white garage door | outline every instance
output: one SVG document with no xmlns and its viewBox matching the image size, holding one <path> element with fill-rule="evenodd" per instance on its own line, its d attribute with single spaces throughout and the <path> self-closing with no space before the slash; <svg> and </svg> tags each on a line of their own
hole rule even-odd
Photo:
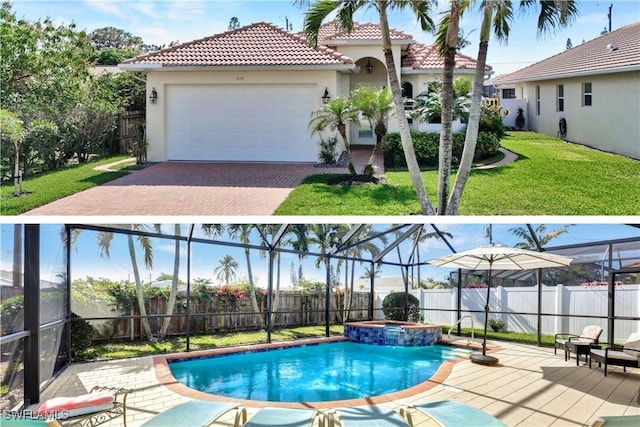
<svg viewBox="0 0 640 427">
<path fill-rule="evenodd" d="M 317 158 L 317 148 L 310 135 L 308 128 L 311 112 L 316 107 L 317 85 L 169 85 L 167 89 L 166 134 L 169 160 L 289 162 L 315 162 Z"/>
</svg>

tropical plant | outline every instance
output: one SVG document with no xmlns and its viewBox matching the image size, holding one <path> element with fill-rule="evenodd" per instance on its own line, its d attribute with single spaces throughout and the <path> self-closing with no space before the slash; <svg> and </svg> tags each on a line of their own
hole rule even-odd
<svg viewBox="0 0 640 427">
<path fill-rule="evenodd" d="M 236 272 L 239 266 L 238 262 L 230 255 L 228 254 L 218 261 L 218 266 L 214 269 L 214 273 L 216 277 L 221 283 L 226 285 L 230 284 L 235 280 L 237 276 Z"/>
<path fill-rule="evenodd" d="M 479 3 L 482 16 L 479 47 L 474 78 L 472 98 L 464 150 L 461 162 L 456 175 L 454 186 L 446 206 L 448 214 L 456 214 L 463 191 L 469 176 L 473 161 L 479 128 L 483 85 L 488 47 L 492 29 L 499 41 L 507 41 L 510 30 L 510 24 L 513 14 L 511 0 L 484 0 Z M 523 10 L 530 9 L 535 6 L 539 5 L 540 9 L 538 17 L 538 36 L 559 27 L 565 27 L 571 23 L 578 13 L 576 0 L 557 1 L 535 0 L 522 0 L 519 7 Z"/>
<path fill-rule="evenodd" d="M 338 131 L 342 138 L 347 156 L 347 164 L 350 174 L 355 175 L 355 168 L 353 164 L 351 149 L 346 130 L 346 122 L 357 119 L 357 112 L 349 99 L 338 97 L 331 100 L 312 112 L 312 117 L 309 123 L 309 127 L 312 131 L 312 134 L 318 133 L 328 129 L 332 131 Z"/>
<path fill-rule="evenodd" d="M 81 320 L 80 316 L 72 312 L 71 315 L 72 322 L 71 323 L 71 355 L 72 359 L 81 359 L 91 345 L 93 339 L 96 333 L 95 328 L 86 320 Z"/>
<path fill-rule="evenodd" d="M 227 230 L 230 237 L 237 240 L 245 245 L 244 247 L 245 257 L 247 264 L 248 277 L 250 293 L 250 298 L 254 312 L 258 317 L 259 322 L 263 327 L 265 324 L 265 320 L 260 311 L 256 296 L 256 289 L 252 269 L 250 249 L 248 245 L 251 241 L 251 233 L 255 226 L 248 224 L 234 224 L 228 226 Z"/>
<path fill-rule="evenodd" d="M 325 139 L 321 137 L 320 144 L 319 159 L 325 164 L 335 164 L 337 160 L 336 148 L 338 140 L 337 135 L 333 135 Z"/>
<path fill-rule="evenodd" d="M 355 107 L 368 121 L 376 136 L 376 142 L 367 165 L 374 165 L 377 153 L 381 151 L 381 145 L 383 137 L 387 134 L 387 129 L 386 124 L 390 116 L 394 111 L 394 106 L 393 97 L 390 91 L 384 87 L 373 88 L 364 86 L 354 91 L 351 95 L 351 101 Z"/>
<path fill-rule="evenodd" d="M 515 245 L 515 247 L 523 249 L 537 249 L 538 243 L 543 247 L 546 245 L 552 240 L 569 231 L 569 227 L 573 226 L 574 224 L 565 225 L 555 230 L 547 231 L 547 227 L 545 224 L 541 224 L 531 231 L 526 227 L 513 227 L 508 230 L 515 236 L 523 240 Z"/>
<path fill-rule="evenodd" d="M 388 10 L 409 8 L 424 31 L 432 31 L 433 22 L 429 15 L 432 6 L 435 2 L 431 0 L 416 0 L 412 1 L 396 0 L 365 0 L 357 1 L 317 0 L 311 5 L 309 1 L 299 0 L 294 2 L 308 9 L 305 16 L 304 32 L 311 44 L 316 46 L 321 25 L 326 18 L 335 13 L 337 26 L 350 33 L 353 29 L 353 16 L 360 9 L 376 9 L 379 15 L 379 22 L 382 38 L 382 45 L 389 82 L 389 87 L 393 97 L 398 125 L 407 165 L 411 178 L 413 186 L 419 199 L 422 213 L 426 215 L 434 215 L 434 211 L 425 188 L 412 144 L 411 135 L 405 111 L 403 98 L 393 54 L 387 14 Z"/>
<path fill-rule="evenodd" d="M 442 115 L 442 107 L 441 100 L 443 87 L 440 81 L 431 84 L 429 92 L 422 92 L 415 97 L 415 107 L 410 116 L 416 120 L 429 123 L 440 123 Z M 452 119 L 467 119 L 470 102 L 470 97 L 466 83 L 468 79 L 462 77 L 454 80 L 453 112 Z"/>
</svg>

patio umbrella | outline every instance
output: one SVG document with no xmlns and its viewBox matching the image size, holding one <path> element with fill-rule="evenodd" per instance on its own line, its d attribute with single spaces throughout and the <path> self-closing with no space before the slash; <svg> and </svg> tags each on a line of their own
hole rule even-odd
<svg viewBox="0 0 640 427">
<path fill-rule="evenodd" d="M 574 259 L 546 252 L 540 252 L 510 247 L 499 244 L 491 244 L 470 250 L 433 259 L 426 262 L 436 266 L 462 268 L 472 270 L 488 270 L 488 282 L 485 312 L 484 335 L 482 349 L 482 355 L 472 355 L 471 360 L 479 363 L 490 364 L 496 364 L 498 359 L 486 355 L 486 337 L 488 324 L 489 304 L 492 270 L 522 270 L 568 266 Z"/>
</svg>

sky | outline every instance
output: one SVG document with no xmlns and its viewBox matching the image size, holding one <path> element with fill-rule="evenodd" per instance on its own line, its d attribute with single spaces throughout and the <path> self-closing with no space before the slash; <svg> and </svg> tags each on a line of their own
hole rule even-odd
<svg viewBox="0 0 640 427">
<path fill-rule="evenodd" d="M 96 244 L 96 233 L 82 230 L 72 251 L 72 279 L 82 279 L 88 276 L 96 278 L 108 278 L 115 281 L 133 279 L 132 268 L 124 236 L 113 240 L 109 258 L 102 256 Z M 588 217 L 580 217 L 575 225 L 568 226 L 569 231 L 552 241 L 548 246 L 557 246 L 640 236 L 640 229 L 612 221 L 596 223 L 588 223 Z M 193 243 L 192 278 L 209 278 L 216 285 L 220 284 L 213 270 L 225 255 L 230 255 L 239 263 L 238 278 L 247 277 L 244 251 L 240 248 L 225 247 Z M 60 242 L 60 232 L 62 224 L 42 224 L 41 251 L 42 263 L 41 278 L 56 283 L 56 276 L 64 270 L 65 254 Z M 446 223 L 436 224 L 441 231 L 451 233 L 450 243 L 458 252 L 489 244 L 484 231 L 486 224 L 480 223 L 458 222 Z M 152 243 L 154 250 L 153 268 L 147 269 L 139 262 L 143 282 L 154 281 L 162 273 L 172 274 L 174 247 L 173 241 L 155 239 Z M 1 270 L 11 270 L 13 233 L 14 226 L 7 223 L 0 226 L 1 249 L 0 262 Z M 508 230 L 525 224 L 505 221 L 496 222 L 493 226 L 493 242 L 512 246 L 521 241 Z M 421 244 L 421 257 L 423 261 L 452 253 L 442 241 L 431 239 Z M 267 286 L 267 263 L 254 252 L 252 262 L 257 285 L 263 289 Z M 296 255 L 283 255 L 281 279 L 284 287 L 289 287 L 291 264 L 298 270 L 299 261 Z M 325 275 L 324 269 L 315 269 L 314 259 L 302 260 L 304 276 L 308 279 L 324 281 Z M 450 270 L 427 266 L 421 271 L 421 277 L 444 280 Z M 401 276 L 398 267 L 384 266 L 381 277 Z M 554 230 L 570 222 L 546 223 L 547 231 Z M 401 246 L 402 260 L 407 261 L 410 244 Z M 186 263 L 183 259 L 180 275 L 181 279 L 186 280 Z M 163 224 L 163 231 L 172 232 L 174 224 Z M 362 276 L 364 266 L 357 266 L 356 277 Z M 377 228 L 387 229 L 390 223 L 378 223 Z M 390 256 L 390 261 L 397 261 L 394 251 Z M 181 234 L 186 235 L 186 224 Z M 187 253 L 183 244 L 182 253 Z M 534 228 L 540 224 L 532 223 Z M 429 232 L 434 231 L 427 226 Z M 142 253 L 138 246 L 138 254 Z M 227 242 L 232 240 L 224 237 Z"/>
<path fill-rule="evenodd" d="M 242 25 L 263 21 L 270 22 L 284 28 L 287 22 L 291 23 L 294 32 L 301 30 L 303 23 L 303 12 L 289 0 L 266 0 L 256 1 L 234 0 L 158 0 L 154 1 L 100 0 L 38 1 L 26 0 L 14 0 L 12 9 L 18 17 L 34 21 L 48 17 L 58 24 L 76 23 L 79 28 L 90 32 L 95 29 L 110 26 L 118 28 L 140 37 L 148 44 L 164 45 L 174 41 L 186 42 L 213 35 L 227 30 L 231 17 L 237 17 Z M 612 30 L 640 20 L 640 2 L 636 0 L 603 1 L 599 0 L 581 0 L 579 4 L 580 15 L 570 27 L 538 38 L 536 27 L 536 13 L 516 13 L 511 26 L 511 31 L 507 45 L 492 39 L 489 47 L 488 64 L 492 66 L 496 75 L 512 72 L 565 50 L 569 37 L 574 46 L 598 36 L 608 25 L 608 11 L 612 4 Z M 408 11 L 392 11 L 389 17 L 391 27 L 413 34 L 415 40 L 425 43 L 433 43 L 433 36 L 422 32 Z M 479 12 L 473 9 L 463 17 L 461 25 L 464 32 L 473 43 L 461 52 L 474 58 L 477 54 L 477 40 L 479 33 Z M 367 11 L 355 16 L 359 22 L 378 22 L 377 11 Z M 448 5 L 448 1 L 441 0 L 433 16 L 435 22 Z"/>
</svg>

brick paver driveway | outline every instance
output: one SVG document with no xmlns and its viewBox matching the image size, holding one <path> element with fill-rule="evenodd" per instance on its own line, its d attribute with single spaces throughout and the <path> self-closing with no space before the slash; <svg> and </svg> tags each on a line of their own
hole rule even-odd
<svg viewBox="0 0 640 427">
<path fill-rule="evenodd" d="M 325 172 L 344 172 L 343 168 L 319 169 L 312 164 L 279 164 L 191 163 L 169 162 L 153 165 L 121 178 L 29 211 L 25 215 L 237 215 L 270 215 L 296 186 L 308 175 Z"/>
</svg>

